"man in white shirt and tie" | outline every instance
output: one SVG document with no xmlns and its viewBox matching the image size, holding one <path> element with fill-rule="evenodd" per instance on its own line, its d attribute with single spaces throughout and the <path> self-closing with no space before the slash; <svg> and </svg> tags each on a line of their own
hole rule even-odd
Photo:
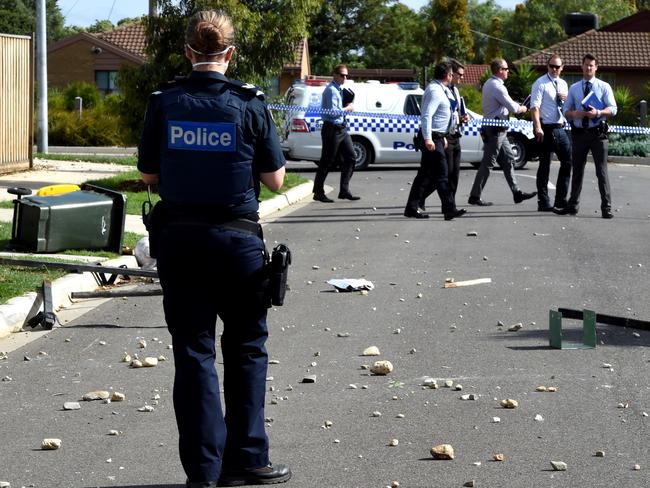
<svg viewBox="0 0 650 488">
<path fill-rule="evenodd" d="M 581 193 L 587 156 L 590 151 L 593 157 L 601 200 L 601 209 L 602 217 L 606 219 L 612 219 L 610 188 L 607 169 L 608 141 L 606 119 L 617 114 L 617 107 L 611 86 L 607 83 L 595 77 L 598 65 L 597 59 L 591 54 L 585 54 L 582 61 L 583 80 L 576 82 L 570 87 L 564 107 L 564 115 L 571 120 L 572 130 L 572 149 L 573 175 L 571 183 L 571 195 L 566 207 L 562 209 L 556 209 L 554 213 L 574 215 L 578 213 L 580 192 Z M 583 98 L 592 93 L 602 108 L 593 107 L 594 102 L 588 106 L 582 106 Z"/>
<path fill-rule="evenodd" d="M 536 178 L 538 195 L 538 212 L 550 212 L 554 207 L 560 209 L 566 207 L 572 166 L 571 142 L 567 133 L 566 121 L 562 109 L 568 93 L 567 83 L 560 77 L 563 67 L 563 62 L 559 55 L 555 54 L 548 59 L 548 72 L 537 79 L 533 85 L 531 92 L 531 105 L 530 109 L 533 123 L 535 136 L 540 145 L 539 165 Z M 548 191 L 548 185 L 551 153 L 555 153 L 560 161 L 560 167 L 557 180 L 555 197 L 553 206 L 551 206 Z"/>
</svg>

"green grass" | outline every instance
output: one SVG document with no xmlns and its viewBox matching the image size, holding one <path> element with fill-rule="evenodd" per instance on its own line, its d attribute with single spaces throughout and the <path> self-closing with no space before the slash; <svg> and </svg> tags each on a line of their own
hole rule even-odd
<svg viewBox="0 0 650 488">
<path fill-rule="evenodd" d="M 35 157 L 41 159 L 68 161 L 74 161 L 113 164 L 136 166 L 137 160 L 137 156 L 118 156 L 96 155 L 76 155 L 47 153 L 49 154 L 41 153 L 35 153 Z"/>
</svg>

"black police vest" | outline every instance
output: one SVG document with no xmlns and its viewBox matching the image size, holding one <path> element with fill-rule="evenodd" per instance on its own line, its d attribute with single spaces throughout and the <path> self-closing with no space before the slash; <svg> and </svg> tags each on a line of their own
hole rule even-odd
<svg viewBox="0 0 650 488">
<path fill-rule="evenodd" d="M 165 202 L 186 205 L 198 204 L 223 207 L 224 211 L 236 214 L 255 212 L 259 209 L 254 189 L 252 164 L 254 153 L 253 141 L 245 140 L 243 127 L 247 102 L 252 98 L 249 93 L 241 93 L 226 81 L 212 96 L 195 96 L 187 93 L 181 85 L 162 92 L 163 129 L 159 192 Z"/>
</svg>

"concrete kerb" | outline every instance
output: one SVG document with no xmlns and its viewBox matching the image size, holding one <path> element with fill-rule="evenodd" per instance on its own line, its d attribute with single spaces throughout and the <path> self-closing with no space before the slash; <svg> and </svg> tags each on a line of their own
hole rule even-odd
<svg viewBox="0 0 650 488">
<path fill-rule="evenodd" d="M 39 295 L 35 292 L 30 292 L 22 296 L 11 299 L 7 303 L 0 305 L 0 339 L 13 333 L 21 331 L 29 318 L 39 311 L 33 310 Z M 71 305 L 70 293 L 78 291 L 93 291 L 100 288 L 91 273 L 82 273 L 66 275 L 52 282 L 53 305 L 55 312 Z M 313 182 L 309 181 L 289 190 L 285 194 L 279 195 L 260 204 L 260 217 L 265 218 L 277 211 L 281 210 L 302 200 L 311 194 Z M 125 265 L 130 268 L 137 267 L 137 263 L 134 256 L 122 256 L 116 259 L 103 262 L 105 266 L 117 267 Z M 146 233 L 139 216 L 127 216 L 126 230 L 142 234 Z"/>
</svg>

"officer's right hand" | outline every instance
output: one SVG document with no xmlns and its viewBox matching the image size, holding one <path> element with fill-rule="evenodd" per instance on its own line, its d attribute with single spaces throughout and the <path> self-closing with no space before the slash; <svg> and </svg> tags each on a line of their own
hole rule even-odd
<svg viewBox="0 0 650 488">
<path fill-rule="evenodd" d="M 522 114 L 527 112 L 528 110 L 528 108 L 524 105 L 520 105 L 518 113 L 522 113 Z"/>
<path fill-rule="evenodd" d="M 428 139 L 424 141 L 424 144 L 426 149 L 431 152 L 435 151 L 435 144 L 432 139 Z"/>
<path fill-rule="evenodd" d="M 353 103 L 349 103 L 344 107 L 344 111 L 350 112 L 354 111 L 354 107 Z"/>
<path fill-rule="evenodd" d="M 544 137 L 544 133 L 542 129 L 540 128 L 535 128 L 534 131 L 535 136 L 538 142 L 542 142 Z"/>
</svg>

